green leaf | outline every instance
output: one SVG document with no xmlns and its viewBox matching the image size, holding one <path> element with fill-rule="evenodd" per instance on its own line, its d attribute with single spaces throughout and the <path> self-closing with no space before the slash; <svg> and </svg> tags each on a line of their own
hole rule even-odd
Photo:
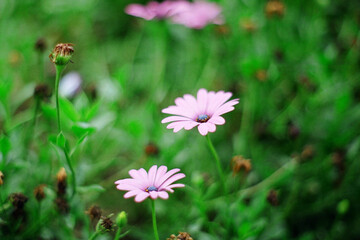
<svg viewBox="0 0 360 240">
<path fill-rule="evenodd" d="M 80 138 L 81 137 L 85 135 L 88 135 L 95 132 L 96 130 L 97 129 L 89 124 L 90 123 L 79 122 L 78 123 L 72 126 L 72 130 L 76 136 Z"/>
<path fill-rule="evenodd" d="M 65 149 L 66 144 L 66 140 L 65 137 L 61 131 L 57 136 L 56 143 L 56 145 L 63 149 Z"/>
<path fill-rule="evenodd" d="M 4 135 L 0 137 L 0 150 L 2 153 L 2 154 L 6 156 L 11 149 L 11 143 L 8 137 Z"/>
<path fill-rule="evenodd" d="M 70 119 L 75 122 L 79 120 L 80 118 L 80 116 L 71 102 L 65 98 L 59 98 L 59 102 L 61 111 L 65 113 L 66 116 Z"/>
</svg>

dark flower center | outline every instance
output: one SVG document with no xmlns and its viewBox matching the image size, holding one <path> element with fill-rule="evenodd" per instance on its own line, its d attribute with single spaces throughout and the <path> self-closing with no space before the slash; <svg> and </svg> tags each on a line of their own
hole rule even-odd
<svg viewBox="0 0 360 240">
<path fill-rule="evenodd" d="M 158 190 L 156 187 L 152 186 L 149 187 L 144 190 L 147 192 L 155 191 L 159 191 Z"/>
<path fill-rule="evenodd" d="M 196 122 L 203 123 L 207 122 L 210 118 L 208 115 L 204 114 L 201 114 L 197 117 Z"/>
</svg>

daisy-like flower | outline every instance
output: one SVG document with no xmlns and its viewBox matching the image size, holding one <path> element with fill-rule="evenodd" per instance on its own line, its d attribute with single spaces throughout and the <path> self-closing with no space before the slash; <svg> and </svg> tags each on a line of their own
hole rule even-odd
<svg viewBox="0 0 360 240">
<path fill-rule="evenodd" d="M 166 199 L 169 197 L 168 192 L 174 192 L 173 188 L 183 187 L 186 185 L 178 183 L 172 184 L 176 181 L 185 177 L 185 174 L 179 173 L 180 169 L 174 169 L 167 171 L 167 166 L 160 166 L 158 169 L 157 165 L 153 165 L 147 173 L 143 168 L 137 170 L 133 169 L 129 171 L 129 175 L 133 178 L 129 178 L 116 181 L 117 189 L 125 191 L 129 191 L 123 196 L 126 198 L 135 197 L 135 202 L 141 202 L 149 197 L 153 199 L 159 198 Z"/>
<path fill-rule="evenodd" d="M 234 105 L 238 104 L 239 99 L 235 99 L 228 101 L 233 93 L 221 91 L 216 92 L 212 91 L 209 92 L 205 89 L 200 89 L 197 94 L 197 98 L 186 93 L 182 98 L 180 97 L 174 100 L 176 105 L 170 106 L 162 110 L 163 113 L 176 115 L 162 119 L 162 123 L 171 123 L 166 127 L 169 129 L 173 129 L 174 132 L 178 132 L 182 129 L 189 130 L 197 126 L 200 134 L 205 136 L 210 132 L 215 132 L 216 128 L 216 125 L 222 125 L 225 123 L 225 119 L 221 115 L 234 110 Z"/>
</svg>

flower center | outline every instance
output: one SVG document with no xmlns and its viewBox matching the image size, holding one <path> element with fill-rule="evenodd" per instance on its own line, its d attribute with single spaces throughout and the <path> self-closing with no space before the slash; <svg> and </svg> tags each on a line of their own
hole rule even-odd
<svg viewBox="0 0 360 240">
<path fill-rule="evenodd" d="M 147 192 L 155 191 L 159 191 L 158 190 L 156 187 L 152 186 L 149 187 L 144 190 Z"/>
<path fill-rule="evenodd" d="M 210 118 L 208 115 L 204 114 L 201 114 L 197 117 L 196 122 L 203 123 L 207 122 Z"/>
</svg>

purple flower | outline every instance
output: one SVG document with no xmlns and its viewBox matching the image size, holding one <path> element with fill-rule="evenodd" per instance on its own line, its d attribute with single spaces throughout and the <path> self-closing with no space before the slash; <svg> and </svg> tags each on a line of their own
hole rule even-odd
<svg viewBox="0 0 360 240">
<path fill-rule="evenodd" d="M 181 24 L 189 28 L 200 29 L 211 23 L 216 24 L 223 24 L 224 22 L 221 16 L 221 8 L 217 4 L 204 1 L 198 1 L 189 4 L 188 8 L 184 11 L 179 12 L 172 17 L 172 21 L 175 23 Z"/>
<path fill-rule="evenodd" d="M 189 130 L 197 126 L 200 134 L 205 136 L 209 132 L 215 132 L 216 128 L 216 125 L 222 125 L 225 123 L 225 119 L 220 115 L 234 110 L 234 105 L 238 104 L 239 99 L 235 99 L 228 101 L 233 93 L 221 91 L 215 92 L 211 91 L 209 92 L 205 89 L 200 89 L 197 94 L 197 98 L 193 97 L 192 95 L 186 94 L 181 98 L 175 99 L 175 106 L 170 106 L 162 110 L 163 113 L 176 115 L 162 119 L 162 123 L 171 123 L 166 127 L 169 129 L 173 129 L 174 132 L 178 132 L 183 128 Z"/>
<path fill-rule="evenodd" d="M 149 2 L 147 5 L 133 4 L 128 5 L 125 9 L 125 12 L 130 15 L 142 18 L 147 20 L 158 19 L 168 18 L 175 14 L 176 14 L 183 9 L 187 8 L 188 2 L 184 1 L 165 1 L 161 3 L 157 2 Z"/>
<path fill-rule="evenodd" d="M 172 20 L 172 22 L 183 25 L 187 27 L 196 29 L 200 29 L 211 23 L 218 24 L 223 24 L 223 20 L 221 16 L 221 8 L 217 4 L 203 1 L 189 2 L 184 0 L 172 1 L 168 0 L 161 3 L 157 2 L 150 2 L 146 5 L 134 4 L 129 5 L 124 9 L 127 14 L 146 19 L 147 20 L 168 18 Z"/>
<path fill-rule="evenodd" d="M 149 169 L 148 173 L 142 168 L 138 170 L 133 169 L 129 171 L 129 175 L 133 178 L 129 178 L 116 181 L 115 184 L 117 184 L 117 189 L 125 191 L 129 191 L 123 196 L 126 198 L 135 197 L 135 202 L 142 202 L 148 197 L 155 199 L 159 197 L 163 199 L 168 199 L 169 196 L 167 192 L 174 192 L 173 188 L 183 187 L 186 185 L 178 183 L 172 184 L 176 181 L 185 177 L 185 174 L 181 173 L 177 173 L 181 169 L 174 169 L 167 171 L 167 166 L 160 166 L 158 169 L 156 164 Z"/>
</svg>

